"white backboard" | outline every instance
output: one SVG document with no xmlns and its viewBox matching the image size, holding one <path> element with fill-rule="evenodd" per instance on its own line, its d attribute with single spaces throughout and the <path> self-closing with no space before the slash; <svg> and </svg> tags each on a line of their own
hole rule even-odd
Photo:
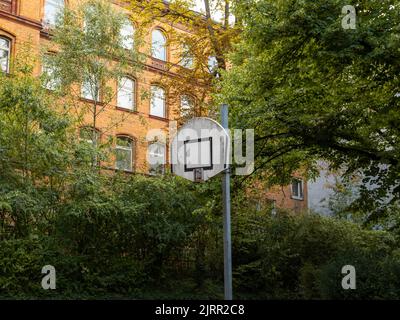
<svg viewBox="0 0 400 320">
<path fill-rule="evenodd" d="M 172 139 L 170 147 L 172 172 L 191 181 L 205 181 L 216 175 L 225 169 L 229 158 L 230 138 L 226 130 L 217 122 L 209 118 L 200 117 L 191 119 L 180 128 L 174 138 Z"/>
</svg>

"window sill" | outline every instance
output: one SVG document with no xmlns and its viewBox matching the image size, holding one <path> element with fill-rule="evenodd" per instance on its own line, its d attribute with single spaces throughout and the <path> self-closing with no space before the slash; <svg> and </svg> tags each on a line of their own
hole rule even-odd
<svg viewBox="0 0 400 320">
<path fill-rule="evenodd" d="M 153 61 L 156 62 L 164 64 L 168 63 L 167 62 L 166 60 L 161 59 L 151 56 L 150 56 Z"/>
<path fill-rule="evenodd" d="M 55 26 L 46 25 L 44 22 L 41 22 L 41 26 L 40 35 L 46 38 L 51 38 L 52 34 L 53 35 L 55 28 Z"/>
<path fill-rule="evenodd" d="M 194 71 L 195 69 L 195 67 L 191 66 L 193 67 L 186 66 L 179 64 L 176 65 L 182 70 L 190 71 Z"/>
<path fill-rule="evenodd" d="M 164 122 L 168 122 L 169 120 L 168 118 L 162 117 L 157 116 L 153 115 L 150 114 L 149 117 L 150 118 L 157 120 L 164 121 Z"/>
<path fill-rule="evenodd" d="M 291 196 L 291 199 L 299 201 L 304 201 L 304 197 Z"/>
<path fill-rule="evenodd" d="M 165 175 L 165 172 L 153 173 L 154 172 L 149 172 L 146 174 L 150 177 L 160 177 Z"/>
<path fill-rule="evenodd" d="M 167 61 L 161 60 L 153 57 L 149 57 L 151 58 L 151 66 L 155 68 L 160 70 L 165 71 L 167 70 Z"/>
<path fill-rule="evenodd" d="M 97 105 L 103 106 L 104 104 L 103 102 L 99 101 L 97 101 L 90 99 L 82 97 L 79 98 L 79 99 L 84 102 L 90 103 L 92 104 L 96 102 Z"/>
<path fill-rule="evenodd" d="M 99 167 L 103 170 L 113 171 L 113 172 L 117 173 L 117 172 L 129 174 L 136 174 L 135 169 L 131 170 L 132 171 L 126 170 L 116 169 L 115 167 L 105 166 L 104 166 Z"/>
<path fill-rule="evenodd" d="M 114 171 L 117 172 L 125 173 L 130 174 L 134 174 L 134 170 L 129 170 L 114 168 Z"/>
</svg>

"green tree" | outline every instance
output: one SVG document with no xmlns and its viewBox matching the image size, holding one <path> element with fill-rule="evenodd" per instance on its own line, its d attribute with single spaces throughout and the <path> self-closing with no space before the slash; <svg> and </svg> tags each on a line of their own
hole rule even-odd
<svg viewBox="0 0 400 320">
<path fill-rule="evenodd" d="M 9 75 L 0 74 L 0 199 L 1 207 L 0 212 L 2 232 L 11 226 L 14 234 L 18 236 L 24 236 L 41 223 L 42 219 L 51 215 L 59 197 L 59 191 L 64 189 L 68 181 L 68 172 L 72 170 L 71 166 L 76 162 L 76 148 L 75 137 L 72 127 L 72 118 L 59 114 L 63 108 L 63 103 L 57 103 L 53 96 L 48 94 L 39 80 L 33 76 L 34 60 L 26 59 L 29 46 L 22 51 L 12 68 L 13 73 Z"/>
<path fill-rule="evenodd" d="M 391 0 L 380 2 L 368 0 L 354 2 L 337 0 L 321 1 L 255 1 L 237 1 L 244 27 L 241 42 L 235 46 L 235 52 L 230 56 L 233 68 L 224 74 L 221 100 L 231 104 L 232 125 L 241 128 L 254 128 L 256 136 L 257 167 L 275 173 L 271 178 L 276 179 L 277 175 L 288 178 L 295 168 L 313 168 L 314 159 L 327 159 L 333 168 L 346 167 L 348 174 L 360 170 L 365 178 L 360 191 L 360 201 L 369 209 L 390 192 L 394 195 L 393 202 L 400 198 L 399 171 L 400 126 L 399 99 L 400 44 L 399 3 Z M 356 29 L 342 29 L 342 7 L 352 4 L 356 7 L 357 15 Z M 369 191 L 366 181 L 372 182 L 377 188 Z"/>
<path fill-rule="evenodd" d="M 135 34 L 125 34 L 121 29 L 131 22 L 128 15 L 120 11 L 108 1 L 100 0 L 89 0 L 74 9 L 67 8 L 58 18 L 55 27 L 51 32 L 51 42 L 44 52 L 43 56 L 44 64 L 49 71 L 44 74 L 45 83 L 52 86 L 56 93 L 67 94 L 64 98 L 69 100 L 69 111 L 75 111 L 84 124 L 96 128 L 99 116 L 110 104 L 116 95 L 115 87 L 123 85 L 122 80 L 127 76 L 135 76 L 141 69 L 141 56 L 138 51 L 141 39 Z M 98 133 L 94 130 L 89 130 L 84 137 L 92 140 L 92 144 L 96 147 L 98 143 Z M 119 123 L 126 120 L 128 116 L 124 114 L 110 122 L 107 128 L 104 128 L 103 133 Z M 91 120 L 89 124 L 85 118 L 88 114 Z M 49 54 L 52 50 L 56 50 L 56 54 Z M 86 103 L 82 103 L 82 97 L 86 99 Z"/>
</svg>

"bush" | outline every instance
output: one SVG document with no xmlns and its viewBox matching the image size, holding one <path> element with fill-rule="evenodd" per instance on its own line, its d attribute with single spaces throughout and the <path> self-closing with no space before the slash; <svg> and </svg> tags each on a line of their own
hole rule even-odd
<svg viewBox="0 0 400 320">
<path fill-rule="evenodd" d="M 386 255 L 375 251 L 371 252 L 352 250 L 336 257 L 330 262 L 322 267 L 318 281 L 322 298 L 329 299 L 400 299 L 400 261 L 399 257 Z M 351 265 L 355 267 L 356 273 L 356 290 L 343 290 L 341 285 L 342 277 L 341 270 L 344 265 Z"/>
<path fill-rule="evenodd" d="M 236 292 L 241 292 L 244 297 L 263 299 L 348 298 L 383 297 L 383 290 L 390 291 L 392 296 L 400 297 L 397 291 L 390 289 L 393 285 L 400 285 L 396 265 L 392 256 L 392 251 L 396 244 L 394 237 L 385 232 L 371 231 L 364 230 L 354 224 L 312 214 L 296 215 L 282 214 L 276 217 L 255 213 L 251 214 L 247 213 L 237 217 L 234 241 L 235 247 L 234 267 Z M 360 268 L 360 277 L 357 278 L 364 293 L 345 291 L 341 288 L 341 269 L 343 265 L 355 263 L 356 269 Z M 383 274 L 382 269 L 384 265 L 387 270 L 388 274 Z M 368 268 L 363 265 L 369 263 Z"/>
<path fill-rule="evenodd" d="M 4 242 L 0 248 L 0 256 L 8 257 L 3 260 L 4 275 L 1 282 L 2 294 L 12 297 L 27 297 L 48 296 L 77 297 L 140 296 L 144 288 L 149 287 L 161 281 L 165 282 L 178 278 L 179 270 L 171 267 L 171 259 L 180 256 L 194 238 L 193 234 L 205 220 L 202 209 L 202 198 L 182 180 L 166 176 L 150 178 L 137 175 L 129 178 L 121 176 L 107 177 L 93 171 L 80 172 L 71 185 L 66 197 L 56 205 L 54 213 L 47 222 L 48 236 L 36 229 L 28 228 L 35 240 L 26 237 L 10 242 Z M 52 294 L 41 289 L 41 268 L 48 264 L 55 266 L 57 273 L 57 290 Z M 30 210 L 31 215 L 45 222 L 35 210 Z M 14 206 L 2 204 L 3 211 L 11 211 Z"/>
<path fill-rule="evenodd" d="M 32 228 L 21 222 L 23 233 L 15 234 L 14 239 L 4 238 L 0 244 L 0 296 L 4 298 L 172 298 L 223 298 L 223 262 L 222 221 L 219 208 L 208 194 L 215 186 L 206 184 L 196 186 L 174 177 L 107 176 L 91 171 L 75 175 L 63 196 L 52 205 L 53 213 L 45 216 L 34 208 L 46 208 L 46 196 L 33 198 L 35 205 L 26 206 L 30 216 L 42 228 Z M 266 212 L 255 212 L 239 205 L 234 208 L 232 217 L 234 298 L 259 299 L 400 299 L 400 251 L 396 251 L 396 235 L 383 231 L 368 231 L 353 223 L 311 214 L 290 214 L 282 211 L 275 217 Z M 41 289 L 42 267 L 49 264 L 56 268 L 57 291 Z M 343 290 L 341 268 L 348 264 L 356 266 L 357 290 Z M 3 193 L 0 209 L 3 215 L 23 207 L 22 196 L 12 198 Z"/>
<path fill-rule="evenodd" d="M 44 251 L 40 241 L 36 240 L 5 240 L 1 241 L 0 252 L 0 268 L 1 272 L 0 279 L 0 297 L 4 298 L 9 296 L 18 297 L 28 293 L 31 294 L 40 290 L 40 276 L 42 255 Z"/>
</svg>

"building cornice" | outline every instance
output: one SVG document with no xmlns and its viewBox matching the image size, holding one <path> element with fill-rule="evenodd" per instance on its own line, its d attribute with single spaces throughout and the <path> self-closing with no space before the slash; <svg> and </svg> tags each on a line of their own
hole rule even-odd
<svg viewBox="0 0 400 320">
<path fill-rule="evenodd" d="M 28 18 L 23 16 L 17 15 L 0 10 L 0 18 L 2 18 L 15 22 L 23 24 L 27 26 L 32 27 L 36 29 L 40 30 L 42 29 L 42 25 L 41 21 L 36 20 Z"/>
</svg>

